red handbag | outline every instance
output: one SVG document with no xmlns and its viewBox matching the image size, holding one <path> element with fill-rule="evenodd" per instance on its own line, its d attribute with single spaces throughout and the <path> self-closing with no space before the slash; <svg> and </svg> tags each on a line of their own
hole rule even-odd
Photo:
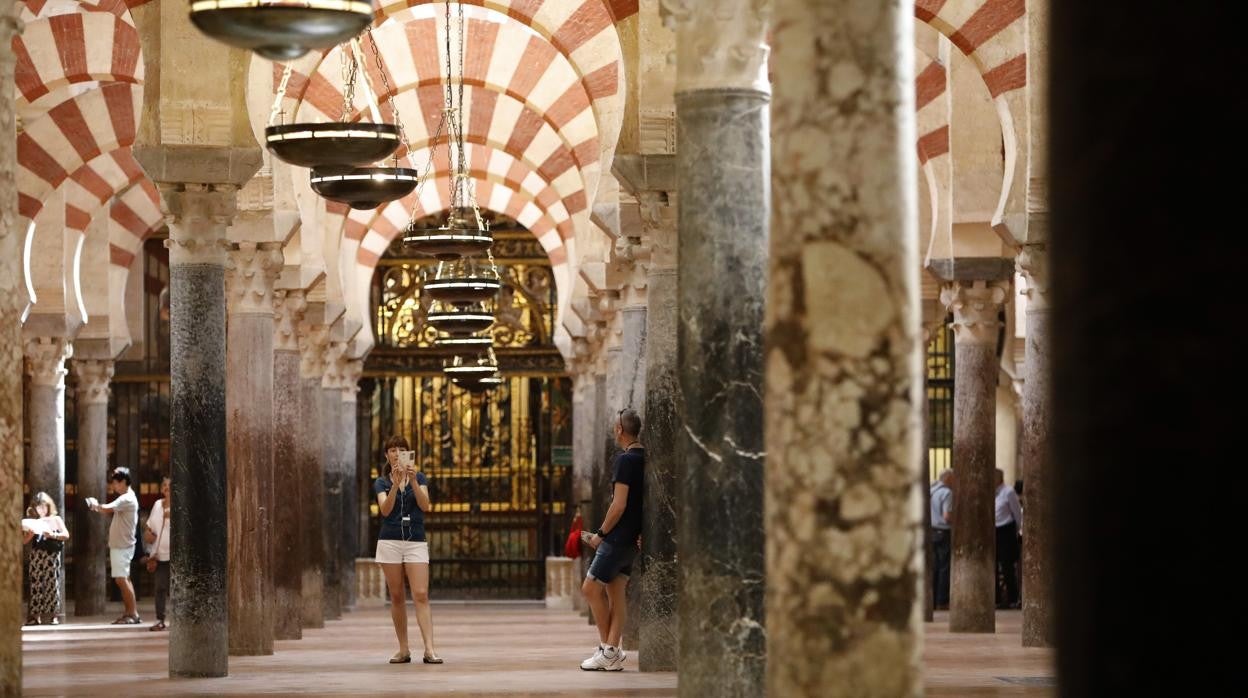
<svg viewBox="0 0 1248 698">
<path fill-rule="evenodd" d="M 582 518 L 578 513 L 573 520 L 571 530 L 565 544 L 565 556 L 574 559 L 579 558 L 581 550 Z"/>
</svg>

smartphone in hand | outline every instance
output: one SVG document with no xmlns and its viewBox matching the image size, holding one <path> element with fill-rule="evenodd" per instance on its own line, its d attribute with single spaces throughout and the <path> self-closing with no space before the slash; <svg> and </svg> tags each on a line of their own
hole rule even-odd
<svg viewBox="0 0 1248 698">
<path fill-rule="evenodd" d="M 593 533 L 588 531 L 581 531 L 581 541 L 585 544 L 595 548 L 598 547 L 592 543 Z"/>
</svg>

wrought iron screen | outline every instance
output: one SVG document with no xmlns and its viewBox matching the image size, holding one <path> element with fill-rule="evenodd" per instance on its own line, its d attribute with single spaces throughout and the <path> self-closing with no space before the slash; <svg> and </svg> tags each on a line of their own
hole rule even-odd
<svg viewBox="0 0 1248 698">
<path fill-rule="evenodd" d="M 929 472 L 933 482 L 940 472 L 952 466 L 954 399 L 954 377 L 955 363 L 954 334 L 951 325 L 945 323 L 935 333 L 927 347 L 925 364 L 927 405 L 927 451 Z"/>
<path fill-rule="evenodd" d="M 431 558 L 431 595 L 435 598 L 541 598 L 545 591 L 544 557 L 560 553 L 570 523 L 571 465 L 562 455 L 571 445 L 571 383 L 553 339 L 556 299 L 554 277 L 548 259 L 533 235 L 508 219 L 496 218 L 494 254 L 503 283 L 492 333 L 504 382 L 492 391 L 473 395 L 441 376 L 442 363 L 452 354 L 432 345 L 436 334 L 425 322 L 428 305 L 420 299 L 419 279 L 433 260 L 404 257 L 398 245 L 379 261 L 373 285 L 377 345 L 367 358 L 360 402 L 368 404 L 366 429 L 371 467 L 360 489 L 372 494 L 372 480 L 382 474 L 385 460 L 382 445 L 391 434 L 407 436 L 428 479 L 433 511 L 425 515 Z M 380 523 L 376 499 L 368 501 L 370 522 L 367 549 L 373 549 Z"/>
</svg>

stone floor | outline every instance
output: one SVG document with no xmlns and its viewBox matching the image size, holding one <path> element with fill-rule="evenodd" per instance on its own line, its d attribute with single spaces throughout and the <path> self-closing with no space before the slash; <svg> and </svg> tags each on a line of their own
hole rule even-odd
<svg viewBox="0 0 1248 698">
<path fill-rule="evenodd" d="M 597 698 L 636 696 L 675 696 L 675 674 L 640 674 L 630 657 L 628 670 L 616 674 L 580 672 L 576 664 L 593 648 L 595 637 L 583 619 L 567 611 L 548 611 L 535 605 L 437 604 L 434 609 L 439 651 L 446 665 L 389 665 L 385 661 L 396 648 L 386 608 L 362 608 L 320 630 L 307 631 L 302 641 L 279 641 L 274 657 L 231 658 L 229 678 L 198 680 L 170 680 L 166 672 L 166 634 L 147 632 L 147 626 L 108 626 L 113 616 L 82 620 L 71 617 L 68 625 L 27 628 L 23 632 L 25 696 L 302 695 L 591 696 Z M 929 627 L 925 652 L 928 696 L 1053 696 L 1050 652 L 1019 647 L 1019 612 L 1000 612 L 997 635 L 950 635 L 942 613 Z M 140 608 L 145 620 L 153 619 L 152 610 Z M 412 638 L 419 636 L 413 621 Z"/>
</svg>

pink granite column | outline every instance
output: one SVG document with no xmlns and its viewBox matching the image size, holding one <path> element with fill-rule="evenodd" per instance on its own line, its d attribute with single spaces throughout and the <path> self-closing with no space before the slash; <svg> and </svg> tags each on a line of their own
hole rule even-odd
<svg viewBox="0 0 1248 698">
<path fill-rule="evenodd" d="M 239 242 L 232 245 L 229 254 L 229 320 L 227 354 L 227 435 L 229 510 L 229 654 L 239 656 L 272 654 L 274 637 L 274 595 L 272 553 L 274 487 L 291 480 L 287 478 L 276 479 L 273 466 L 273 393 L 274 283 L 283 261 L 280 243 Z"/>
</svg>

